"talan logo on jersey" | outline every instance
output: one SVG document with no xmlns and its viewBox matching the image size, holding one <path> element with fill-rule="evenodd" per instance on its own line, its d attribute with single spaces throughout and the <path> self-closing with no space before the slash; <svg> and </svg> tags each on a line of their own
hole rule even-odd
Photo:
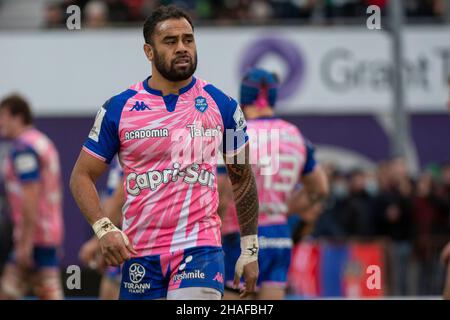
<svg viewBox="0 0 450 320">
<path fill-rule="evenodd" d="M 203 113 L 207 110 L 208 106 L 207 102 L 205 98 L 201 96 L 195 98 L 195 106 L 197 110 Z"/>
<path fill-rule="evenodd" d="M 238 105 L 233 116 L 233 118 L 235 121 L 237 130 L 241 130 L 245 128 L 246 126 L 246 121 L 242 110 L 240 106 Z"/>
<path fill-rule="evenodd" d="M 140 111 L 151 110 L 144 102 L 140 101 L 136 101 L 135 105 L 128 111 Z"/>
<path fill-rule="evenodd" d="M 150 289 L 150 283 L 141 283 L 142 279 L 143 280 L 146 273 L 145 269 L 141 264 L 137 263 L 133 263 L 129 268 L 129 275 L 131 282 L 132 283 L 124 281 L 124 283 L 123 281 L 124 286 L 129 292 L 134 293 L 145 293 L 145 291 Z"/>
<path fill-rule="evenodd" d="M 186 126 L 189 130 L 191 138 L 200 137 L 220 137 L 221 135 L 221 126 L 219 125 L 215 128 L 206 128 L 202 125 L 198 128 L 196 124 L 191 124 Z"/>
</svg>

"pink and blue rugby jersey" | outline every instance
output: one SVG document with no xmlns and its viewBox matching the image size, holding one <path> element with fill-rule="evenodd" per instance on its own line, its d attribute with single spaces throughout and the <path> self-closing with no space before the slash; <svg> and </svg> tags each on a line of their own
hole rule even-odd
<svg viewBox="0 0 450 320">
<path fill-rule="evenodd" d="M 23 184 L 30 182 L 38 182 L 40 187 L 39 199 L 34 238 L 34 246 L 58 246 L 62 243 L 63 233 L 62 204 L 62 190 L 59 157 L 57 150 L 51 140 L 41 132 L 33 128 L 31 128 L 22 133 L 18 138 L 13 141 L 11 151 L 4 163 L 4 174 L 6 186 L 6 190 L 11 210 L 14 227 L 14 238 L 17 242 L 21 235 L 21 225 L 23 217 L 22 206 L 25 201 L 22 190 Z"/>
<path fill-rule="evenodd" d="M 216 180 L 217 154 L 221 139 L 223 144 L 223 152 L 229 154 L 237 152 L 247 144 L 246 123 L 241 110 L 237 102 L 210 84 L 200 79 L 193 78 L 191 83 L 179 91 L 179 95 L 170 94 L 164 97 L 160 91 L 148 87 L 148 79 L 132 86 L 127 90 L 107 101 L 99 111 L 89 137 L 84 145 L 85 151 L 107 163 L 118 153 L 124 174 L 124 186 L 127 197 L 123 210 L 122 228 L 138 252 L 138 257 L 163 254 L 198 246 L 221 246 L 220 225 L 221 221 L 217 214 L 218 198 Z M 225 132 L 228 128 L 234 133 L 233 139 L 225 140 Z"/>
<path fill-rule="evenodd" d="M 287 202 L 302 174 L 306 174 L 312 171 L 316 163 L 314 159 L 312 145 L 304 139 L 298 128 L 289 122 L 276 118 L 261 118 L 248 121 L 247 131 L 250 138 L 251 162 L 257 185 L 259 202 L 259 226 L 287 224 Z M 235 204 L 230 204 L 225 215 L 222 230 L 223 235 L 240 231 L 237 218 Z"/>
</svg>

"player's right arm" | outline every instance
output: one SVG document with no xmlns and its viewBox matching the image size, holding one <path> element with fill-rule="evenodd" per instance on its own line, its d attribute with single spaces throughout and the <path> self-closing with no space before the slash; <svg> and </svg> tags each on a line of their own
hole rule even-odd
<svg viewBox="0 0 450 320">
<path fill-rule="evenodd" d="M 101 206 L 97 190 L 95 184 L 98 178 L 104 173 L 112 159 L 119 150 L 120 142 L 118 130 L 122 109 L 128 99 L 137 92 L 128 90 L 111 99 L 102 106 L 97 115 L 94 125 L 73 169 L 70 181 L 70 187 L 74 198 L 80 209 L 93 228 L 95 233 L 99 239 L 101 250 L 107 264 L 110 265 L 119 265 L 130 258 L 132 254 L 136 255 L 137 253 L 133 248 L 125 234 L 113 224 L 105 211 Z"/>
<path fill-rule="evenodd" d="M 130 258 L 132 254 L 137 254 L 132 247 L 125 235 L 112 223 L 104 209 L 102 209 L 95 183 L 100 176 L 104 173 L 107 167 L 105 163 L 82 150 L 72 172 L 70 183 L 70 187 L 74 198 L 80 209 L 88 221 L 93 227 L 96 234 L 99 239 L 101 250 L 105 260 L 108 265 L 119 265 Z"/>
<path fill-rule="evenodd" d="M 106 214 L 110 219 L 114 225 L 120 227 L 121 223 L 122 212 L 121 210 L 124 203 L 125 197 L 123 189 L 122 181 L 119 181 L 114 193 L 103 201 L 103 209 Z M 104 262 L 99 257 L 101 250 L 98 238 L 97 238 L 96 234 L 90 239 L 81 247 L 79 255 L 80 259 L 83 263 L 92 267 L 102 269 Z"/>
<path fill-rule="evenodd" d="M 80 209 L 88 221 L 92 226 L 97 221 L 107 216 L 100 206 L 100 199 L 95 184 L 96 180 L 107 170 L 107 164 L 93 157 L 82 150 L 79 155 L 78 159 L 73 169 L 70 181 L 70 187 L 73 195 Z"/>
<path fill-rule="evenodd" d="M 121 228 L 122 212 L 122 207 L 124 206 L 126 197 L 125 194 L 122 181 L 120 181 L 115 189 L 113 194 L 111 196 L 104 200 L 103 205 L 103 209 L 107 215 L 113 223 L 115 225 Z"/>
</svg>

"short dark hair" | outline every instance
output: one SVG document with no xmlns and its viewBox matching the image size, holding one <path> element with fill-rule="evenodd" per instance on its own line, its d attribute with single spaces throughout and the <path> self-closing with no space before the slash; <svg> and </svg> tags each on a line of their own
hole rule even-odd
<svg viewBox="0 0 450 320">
<path fill-rule="evenodd" d="M 194 26 L 191 18 L 187 12 L 182 9 L 178 7 L 173 5 L 167 6 L 160 6 L 154 11 L 152 13 L 145 21 L 143 29 L 143 35 L 146 43 L 152 44 L 152 38 L 156 27 L 158 23 L 171 19 L 180 19 L 184 18 L 188 21 L 194 31 Z"/>
<path fill-rule="evenodd" d="M 0 103 L 0 109 L 6 109 L 14 116 L 19 116 L 22 118 L 24 125 L 29 125 L 33 123 L 33 116 L 30 107 L 28 103 L 24 98 L 17 94 L 13 94 L 3 99 Z"/>
</svg>

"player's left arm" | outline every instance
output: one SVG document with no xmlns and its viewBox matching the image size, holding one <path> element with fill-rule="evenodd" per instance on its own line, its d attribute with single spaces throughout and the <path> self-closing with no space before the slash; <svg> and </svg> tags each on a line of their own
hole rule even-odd
<svg viewBox="0 0 450 320">
<path fill-rule="evenodd" d="M 249 163 L 249 145 L 247 144 L 240 154 L 233 156 L 232 161 L 231 162 L 229 157 L 224 160 L 227 161 L 226 166 L 228 174 L 231 184 L 235 202 L 240 228 L 241 237 L 243 237 L 257 234 L 258 222 L 258 215 L 259 207 L 257 189 L 255 180 L 251 165 Z"/>
<path fill-rule="evenodd" d="M 240 297 L 244 298 L 255 292 L 257 279 L 259 274 L 258 257 L 258 251 L 259 247 L 257 234 L 258 226 L 258 219 L 259 207 L 257 189 L 254 175 L 249 160 L 249 143 L 235 156 L 231 162 L 225 158 L 228 175 L 230 179 L 235 202 L 241 237 L 241 254 L 236 264 L 235 270 L 234 285 L 236 289 L 239 284 L 242 274 L 245 280 L 245 286 L 242 291 Z"/>
<path fill-rule="evenodd" d="M 288 214 L 296 213 L 300 215 L 319 203 L 323 202 L 329 194 L 329 184 L 327 176 L 323 168 L 316 160 L 314 155 L 315 151 L 313 146 L 309 141 L 306 144 L 307 151 L 306 160 L 300 181 L 303 187 L 291 197 L 288 202 Z"/>
<path fill-rule="evenodd" d="M 217 212 L 222 222 L 222 226 L 225 220 L 225 216 L 229 205 L 234 205 L 233 192 L 231 184 L 225 170 L 225 174 L 221 173 L 218 173 L 217 183 L 218 187 L 219 201 Z"/>
<path fill-rule="evenodd" d="M 33 240 L 38 212 L 39 186 L 39 182 L 29 182 L 22 185 L 23 198 L 27 200 L 22 203 L 22 221 L 21 234 L 17 244 L 17 263 L 23 267 L 30 267 L 32 264 Z"/>
<path fill-rule="evenodd" d="M 259 206 L 255 179 L 249 161 L 249 138 L 246 132 L 247 127 L 244 115 L 240 107 L 236 101 L 211 85 L 203 87 L 215 101 L 220 110 L 224 126 L 224 133 L 222 141 L 222 152 L 229 177 L 231 182 L 241 234 L 241 254 L 236 264 L 234 284 L 236 288 L 243 274 L 245 281 L 245 287 L 241 294 L 241 298 L 247 296 L 254 292 L 259 271 L 258 266 L 258 239 L 257 235 Z"/>
</svg>

